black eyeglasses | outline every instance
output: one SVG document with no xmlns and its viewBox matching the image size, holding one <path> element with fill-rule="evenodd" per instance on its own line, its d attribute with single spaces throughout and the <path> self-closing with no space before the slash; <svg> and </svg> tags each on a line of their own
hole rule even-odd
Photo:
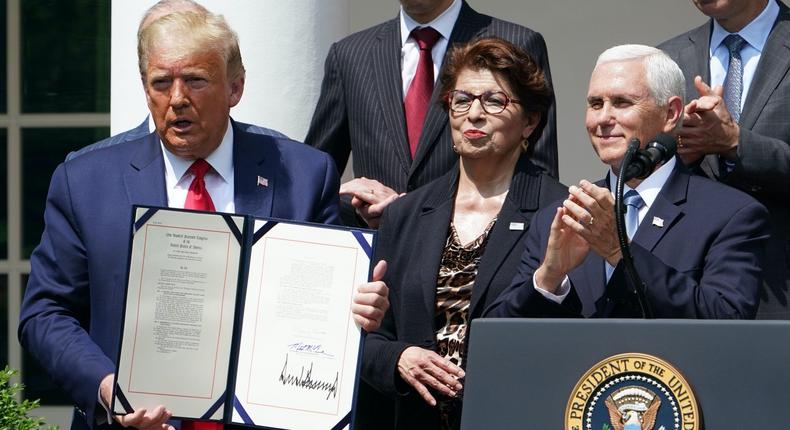
<svg viewBox="0 0 790 430">
<path fill-rule="evenodd" d="M 510 103 L 520 103 L 518 100 L 512 99 L 503 92 L 499 91 L 488 91 L 479 95 L 475 95 L 462 90 L 453 90 L 448 93 L 447 99 L 450 110 L 456 113 L 465 113 L 469 111 L 474 101 L 479 99 L 482 107 L 484 111 L 490 114 L 498 114 L 504 111 Z"/>
</svg>

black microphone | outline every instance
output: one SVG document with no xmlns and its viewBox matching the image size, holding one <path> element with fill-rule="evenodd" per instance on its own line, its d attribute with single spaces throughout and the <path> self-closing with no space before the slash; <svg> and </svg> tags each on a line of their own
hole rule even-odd
<svg viewBox="0 0 790 430">
<path fill-rule="evenodd" d="M 634 156 L 624 170 L 624 180 L 627 181 L 634 178 L 643 179 L 650 175 L 658 164 L 666 162 L 676 154 L 676 145 L 675 139 L 670 135 L 665 133 L 661 133 L 651 139 L 644 150 L 639 150 Z M 638 139 L 633 138 L 632 142 L 636 141 L 638 144 Z"/>
</svg>

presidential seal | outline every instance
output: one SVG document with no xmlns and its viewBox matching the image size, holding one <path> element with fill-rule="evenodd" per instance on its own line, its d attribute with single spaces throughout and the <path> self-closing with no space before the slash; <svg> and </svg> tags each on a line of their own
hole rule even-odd
<svg viewBox="0 0 790 430">
<path fill-rule="evenodd" d="M 602 360 L 585 373 L 573 389 L 565 411 L 565 430 L 700 430 L 699 408 L 690 386 L 680 372 L 668 363 L 654 356 L 640 353 L 627 353 L 613 356 Z"/>
</svg>

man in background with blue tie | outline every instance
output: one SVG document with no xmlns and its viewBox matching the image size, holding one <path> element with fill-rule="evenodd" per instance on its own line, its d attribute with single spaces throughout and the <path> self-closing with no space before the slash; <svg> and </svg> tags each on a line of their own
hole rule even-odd
<svg viewBox="0 0 790 430">
<path fill-rule="evenodd" d="M 694 5 L 710 19 L 706 24 L 658 45 L 681 66 L 687 82 L 687 94 L 691 100 L 685 107 L 683 128 L 678 131 L 678 152 L 681 159 L 698 173 L 745 191 L 765 205 L 771 215 L 772 229 L 765 269 L 765 283 L 760 292 L 760 304 L 756 318 L 773 319 L 790 319 L 790 206 L 787 198 L 790 179 L 790 9 L 779 0 L 693 0 Z"/>
<path fill-rule="evenodd" d="M 661 50 L 641 45 L 621 45 L 600 54 L 589 84 L 585 123 L 594 151 L 609 170 L 607 177 L 595 183 L 584 180 L 569 189 L 569 198 L 538 212 L 530 228 L 519 271 L 512 284 L 484 314 L 488 317 L 528 317 L 561 316 L 606 317 L 643 317 L 634 286 L 626 276 L 615 227 L 613 194 L 629 140 L 637 137 L 643 146 L 659 134 L 677 132 L 683 118 L 684 77 L 678 66 Z M 627 206 L 626 225 L 635 267 L 646 286 L 646 299 L 656 318 L 753 318 L 756 312 L 768 231 L 768 214 L 763 206 L 745 193 L 691 173 L 673 157 L 658 166 L 644 179 L 633 179 L 626 182 L 624 199 Z"/>
</svg>

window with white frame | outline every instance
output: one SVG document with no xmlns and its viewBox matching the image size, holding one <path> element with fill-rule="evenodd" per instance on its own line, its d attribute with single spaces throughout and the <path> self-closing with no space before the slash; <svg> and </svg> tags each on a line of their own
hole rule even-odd
<svg viewBox="0 0 790 430">
<path fill-rule="evenodd" d="M 39 241 L 43 227 L 43 208 L 51 174 L 67 153 L 105 137 L 109 134 L 110 0 L 0 0 L 0 89 L 0 252 L 0 334 L 0 367 L 7 363 L 20 371 L 21 381 L 26 385 L 25 398 L 40 399 L 44 410 L 67 417 L 71 402 L 49 379 L 36 363 L 19 346 L 16 333 L 21 299 L 30 269 L 29 256 Z M 47 421 L 65 427 L 68 423 L 55 418 Z"/>
</svg>

